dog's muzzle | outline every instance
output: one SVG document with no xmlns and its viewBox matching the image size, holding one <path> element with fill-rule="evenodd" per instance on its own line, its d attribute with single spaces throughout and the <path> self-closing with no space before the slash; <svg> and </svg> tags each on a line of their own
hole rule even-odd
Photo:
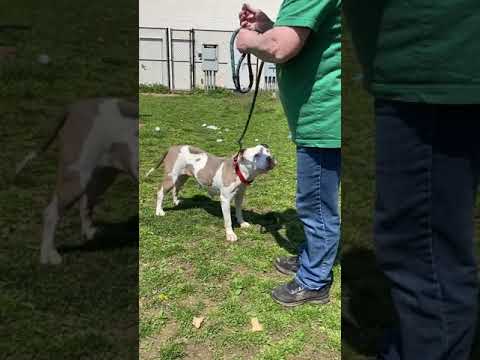
<svg viewBox="0 0 480 360">
<path fill-rule="evenodd" d="M 266 171 L 272 170 L 277 164 L 277 162 L 275 158 L 271 156 L 270 156 L 261 155 L 256 158 L 256 164 L 257 168 Z"/>
</svg>

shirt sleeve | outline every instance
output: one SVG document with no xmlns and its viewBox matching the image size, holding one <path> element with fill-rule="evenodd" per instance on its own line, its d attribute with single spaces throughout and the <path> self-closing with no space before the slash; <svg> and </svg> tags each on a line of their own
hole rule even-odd
<svg viewBox="0 0 480 360">
<path fill-rule="evenodd" d="M 338 0 L 284 0 L 280 8 L 275 24 L 275 26 L 285 26 L 306 27 L 316 32 L 325 18 L 339 7 L 342 2 Z"/>
</svg>

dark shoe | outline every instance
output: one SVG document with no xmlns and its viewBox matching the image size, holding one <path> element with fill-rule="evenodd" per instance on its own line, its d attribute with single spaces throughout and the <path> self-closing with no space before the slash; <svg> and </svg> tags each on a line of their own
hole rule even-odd
<svg viewBox="0 0 480 360">
<path fill-rule="evenodd" d="M 299 257 L 297 256 L 281 256 L 283 257 L 278 257 L 275 261 L 274 265 L 277 270 L 281 273 L 287 275 L 295 275 L 299 268 Z"/>
<path fill-rule="evenodd" d="M 292 281 L 286 284 L 280 286 L 274 289 L 272 293 L 272 298 L 277 302 L 285 306 L 290 307 L 300 305 L 306 303 L 310 303 L 325 304 L 329 302 L 329 294 L 330 286 L 326 286 L 318 290 L 309 290 L 304 288 L 300 285 L 293 279 Z"/>
</svg>

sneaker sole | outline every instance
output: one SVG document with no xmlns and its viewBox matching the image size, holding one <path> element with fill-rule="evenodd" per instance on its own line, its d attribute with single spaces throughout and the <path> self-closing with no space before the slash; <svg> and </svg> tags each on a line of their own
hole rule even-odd
<svg viewBox="0 0 480 360">
<path fill-rule="evenodd" d="M 322 299 L 307 299 L 289 303 L 286 303 L 276 298 L 272 295 L 272 299 L 276 302 L 286 307 L 293 307 L 309 303 L 314 304 L 322 304 L 322 305 L 326 304 L 330 302 L 330 298 L 329 297 Z"/>
<path fill-rule="evenodd" d="M 275 261 L 274 265 L 277 271 L 281 273 L 281 274 L 288 275 L 294 275 L 297 273 L 283 268 L 276 262 Z"/>
</svg>

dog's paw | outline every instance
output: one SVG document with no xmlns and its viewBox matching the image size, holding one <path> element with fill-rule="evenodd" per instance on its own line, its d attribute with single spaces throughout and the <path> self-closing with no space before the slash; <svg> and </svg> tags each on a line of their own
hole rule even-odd
<svg viewBox="0 0 480 360">
<path fill-rule="evenodd" d="M 243 228 L 247 228 L 251 227 L 251 224 L 245 221 L 241 223 L 240 222 L 240 227 Z"/>
<path fill-rule="evenodd" d="M 180 205 L 182 201 L 178 199 L 174 201 L 173 202 L 175 206 L 176 206 Z"/>
<path fill-rule="evenodd" d="M 97 234 L 98 228 L 94 226 L 90 226 L 83 229 L 82 230 L 82 242 L 85 243 L 92 240 L 95 236 Z"/>
<path fill-rule="evenodd" d="M 227 231 L 226 236 L 227 241 L 234 242 L 238 240 L 238 239 L 235 233 L 233 232 L 228 232 Z"/>
<path fill-rule="evenodd" d="M 60 254 L 54 249 L 49 249 L 51 250 L 46 250 L 41 252 L 40 259 L 40 263 L 46 265 L 58 265 L 62 263 L 62 258 Z"/>
<path fill-rule="evenodd" d="M 162 210 L 157 210 L 155 214 L 157 216 L 161 216 L 161 217 L 165 216 L 165 212 Z"/>
</svg>

